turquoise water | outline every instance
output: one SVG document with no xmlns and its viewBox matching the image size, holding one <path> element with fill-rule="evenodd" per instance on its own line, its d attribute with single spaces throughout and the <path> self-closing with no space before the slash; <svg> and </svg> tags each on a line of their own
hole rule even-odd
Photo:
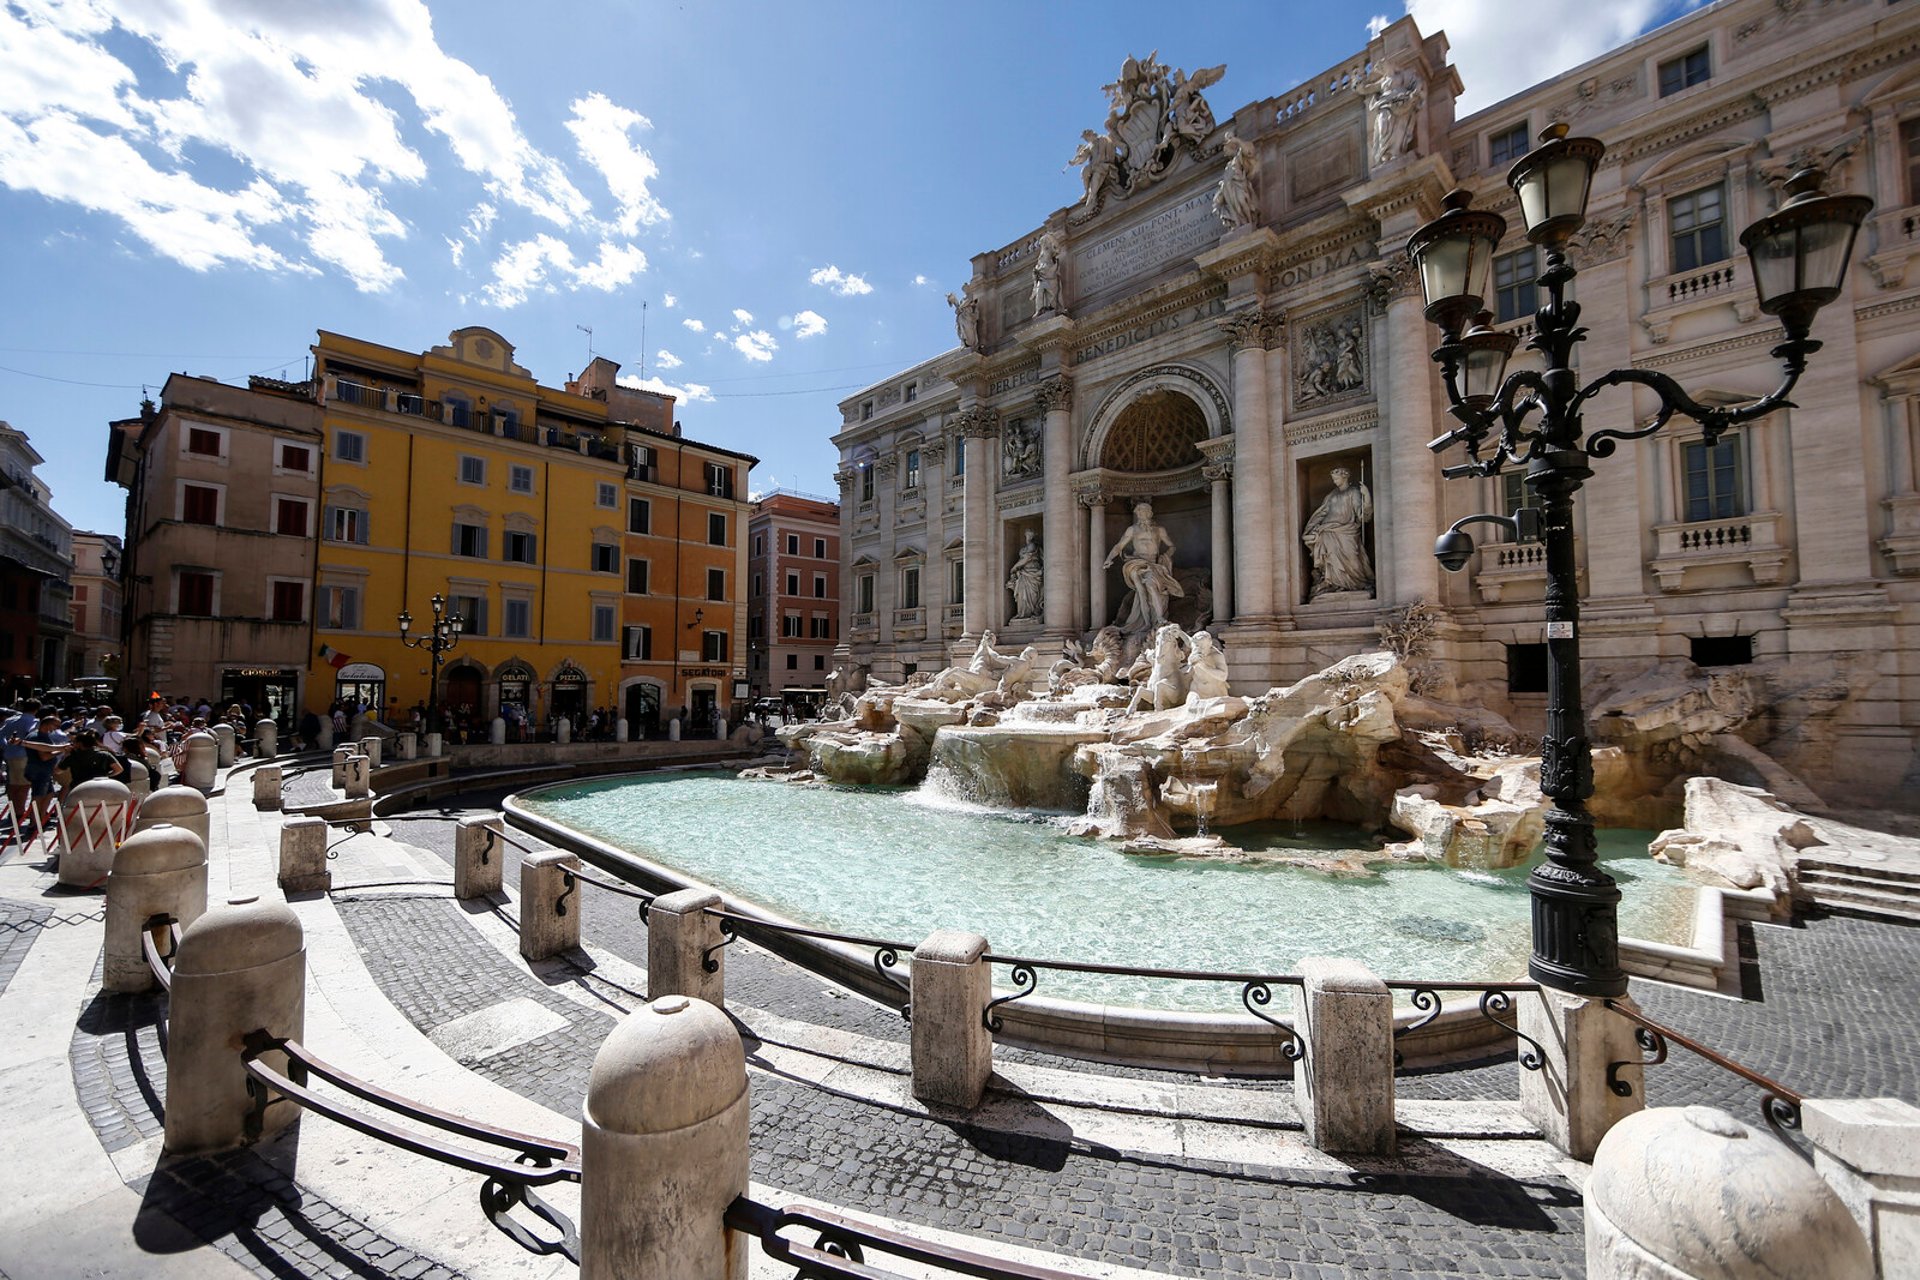
<svg viewBox="0 0 1920 1280">
<path fill-rule="evenodd" d="M 1020 816 L 959 804 L 921 791 L 804 786 L 697 773 L 590 781 L 540 789 L 520 797 L 526 808 L 812 927 L 915 943 L 937 926 L 978 931 L 998 953 L 1143 966 L 1252 972 L 1290 972 L 1305 955 L 1357 957 L 1385 979 L 1524 979 L 1530 934 L 1526 867 L 1497 872 L 1458 871 L 1426 864 L 1396 865 L 1364 877 L 1332 876 L 1270 860 L 1146 857 L 1125 853 L 1117 843 L 1070 837 L 1059 819 Z M 1684 874 L 1646 856 L 1648 832 L 1602 831 L 1601 862 L 1622 887 L 1622 935 L 1685 944 L 1695 895 Z M 1238 988 L 1121 977 L 1046 972 L 1039 979 L 1042 994 L 1156 1007 L 1237 1008 Z M 1253 853 L 1327 855 L 1376 847 L 1362 831 L 1335 823 L 1228 827 L 1223 837 Z"/>
</svg>

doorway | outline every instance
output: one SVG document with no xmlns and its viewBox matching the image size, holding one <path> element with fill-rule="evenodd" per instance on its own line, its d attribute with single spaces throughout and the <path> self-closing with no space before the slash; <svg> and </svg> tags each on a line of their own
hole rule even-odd
<svg viewBox="0 0 1920 1280">
<path fill-rule="evenodd" d="M 635 683 L 626 689 L 624 701 L 624 717 L 628 723 L 629 737 L 635 740 L 659 735 L 660 691 L 658 686 L 650 683 Z"/>
<path fill-rule="evenodd" d="M 701 686 L 690 689 L 689 736 L 710 737 L 715 735 L 717 728 L 717 694 L 713 686 Z"/>
</svg>

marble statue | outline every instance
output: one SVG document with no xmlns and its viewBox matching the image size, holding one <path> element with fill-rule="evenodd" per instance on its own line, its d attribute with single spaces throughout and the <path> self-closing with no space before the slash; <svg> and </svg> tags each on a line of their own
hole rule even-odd
<svg viewBox="0 0 1920 1280">
<path fill-rule="evenodd" d="M 1417 73 L 1410 68 L 1402 68 L 1392 57 L 1383 58 L 1377 78 L 1360 87 L 1369 107 L 1369 138 L 1371 162 L 1375 167 L 1388 164 L 1416 146 L 1416 116 L 1424 100 L 1424 87 Z"/>
<path fill-rule="evenodd" d="M 1177 624 L 1163 623 L 1154 631 L 1152 642 L 1142 654 L 1140 662 L 1148 666 L 1144 678 L 1138 680 L 1128 711 L 1146 710 L 1159 711 L 1181 706 L 1187 691 L 1186 662 L 1192 648 L 1191 638 Z"/>
<path fill-rule="evenodd" d="M 1143 500 L 1134 505 L 1135 519 L 1104 559 L 1103 568 L 1122 560 L 1122 576 L 1131 593 L 1118 624 L 1123 632 L 1146 632 L 1167 624 L 1169 599 L 1186 595 L 1172 570 L 1174 544 L 1162 526 L 1154 521 L 1152 504 Z"/>
<path fill-rule="evenodd" d="M 1129 56 L 1117 81 L 1104 87 L 1110 99 L 1110 131 L 1117 140 L 1126 169 L 1125 180 L 1130 191 L 1157 177 L 1165 162 L 1161 152 L 1169 105 L 1167 69 L 1158 61 L 1157 50 L 1144 61 Z"/>
<path fill-rule="evenodd" d="M 1259 177 L 1259 161 L 1253 144 L 1237 137 L 1231 130 L 1225 136 L 1223 146 L 1228 158 L 1226 166 L 1213 197 L 1213 208 L 1228 228 L 1233 229 L 1255 225 L 1259 219 L 1258 181 Z"/>
<path fill-rule="evenodd" d="M 1177 70 L 1172 74 L 1169 114 L 1169 145 L 1178 140 L 1184 140 L 1197 146 L 1205 141 L 1215 127 L 1215 118 L 1201 91 L 1218 82 L 1225 75 L 1225 63 L 1209 68 L 1203 68 L 1189 75 Z"/>
<path fill-rule="evenodd" d="M 1003 461 L 1003 475 L 1008 478 L 1019 478 L 1037 474 L 1041 468 L 1041 453 L 1039 436 L 1034 426 L 1022 417 L 1007 421 L 1002 433 Z"/>
<path fill-rule="evenodd" d="M 1069 163 L 1082 166 L 1083 191 L 1082 212 L 1090 214 L 1098 208 L 1104 193 L 1109 186 L 1119 188 L 1121 183 L 1116 142 L 1110 134 L 1101 134 L 1086 128 L 1082 133 L 1082 142 Z"/>
<path fill-rule="evenodd" d="M 1041 617 L 1044 573 L 1041 548 L 1034 531 L 1030 529 L 1025 532 L 1022 547 L 1006 581 L 1007 588 L 1013 595 L 1016 607 L 1012 622 L 1037 621 Z"/>
<path fill-rule="evenodd" d="M 958 297 L 950 291 L 947 296 L 947 303 L 954 308 L 957 335 L 962 346 L 970 350 L 977 350 L 980 344 L 979 311 L 978 301 L 974 296 L 974 285 L 970 282 L 963 287 L 962 296 Z"/>
<path fill-rule="evenodd" d="M 1310 553 L 1312 570 L 1309 600 L 1337 592 L 1370 592 L 1374 584 L 1374 570 L 1365 546 L 1365 529 L 1373 517 L 1373 499 L 1364 481 L 1354 485 L 1352 473 L 1343 466 L 1332 470 L 1333 489 L 1307 521 L 1302 537 Z"/>
<path fill-rule="evenodd" d="M 1003 653 L 994 648 L 998 635 L 990 628 L 984 630 L 973 654 L 965 667 L 953 666 L 942 670 L 924 687 L 923 696 L 956 701 L 977 696 L 995 688 L 1000 683 L 1001 673 L 1017 660 L 1017 656 Z"/>
<path fill-rule="evenodd" d="M 1001 673 L 996 689 L 997 698 L 1005 705 L 1011 705 L 1031 695 L 1032 685 L 1043 677 L 1039 669 L 1039 654 L 1036 645 L 1027 645 L 1011 659 Z"/>
<path fill-rule="evenodd" d="M 1061 255 L 1064 247 L 1058 234 L 1047 230 L 1036 243 L 1033 272 L 1032 295 L 1033 310 L 1036 317 L 1058 310 L 1060 303 L 1059 277 Z"/>
<path fill-rule="evenodd" d="M 1190 705 L 1197 701 L 1228 696 L 1229 691 L 1228 668 L 1225 654 L 1215 637 L 1208 630 L 1199 630 L 1191 636 L 1191 652 L 1187 661 L 1188 692 L 1186 701 Z"/>
</svg>

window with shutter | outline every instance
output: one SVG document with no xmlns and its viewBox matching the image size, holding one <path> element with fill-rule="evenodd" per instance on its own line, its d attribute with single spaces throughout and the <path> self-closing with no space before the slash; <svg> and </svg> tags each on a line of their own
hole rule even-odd
<svg viewBox="0 0 1920 1280">
<path fill-rule="evenodd" d="M 186 523 L 206 525 L 218 524 L 219 490 L 212 487 L 188 484 L 182 487 L 181 518 Z"/>
</svg>

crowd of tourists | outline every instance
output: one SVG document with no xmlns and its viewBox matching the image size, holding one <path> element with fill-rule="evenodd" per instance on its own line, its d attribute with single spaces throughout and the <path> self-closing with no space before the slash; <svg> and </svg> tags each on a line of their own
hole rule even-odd
<svg viewBox="0 0 1920 1280">
<path fill-rule="evenodd" d="M 0 707 L 0 757 L 5 769 L 6 807 L 0 818 L 0 842 L 25 841 L 54 824 L 61 797 L 71 788 L 97 778 L 112 778 L 139 789 L 155 789 L 178 775 L 187 736 L 221 721 L 231 723 L 240 737 L 248 737 L 254 709 L 238 701 L 218 713 L 208 701 L 172 701 L 153 693 L 144 708 L 127 717 L 105 704 L 90 705 L 78 700 L 34 695 Z"/>
</svg>

